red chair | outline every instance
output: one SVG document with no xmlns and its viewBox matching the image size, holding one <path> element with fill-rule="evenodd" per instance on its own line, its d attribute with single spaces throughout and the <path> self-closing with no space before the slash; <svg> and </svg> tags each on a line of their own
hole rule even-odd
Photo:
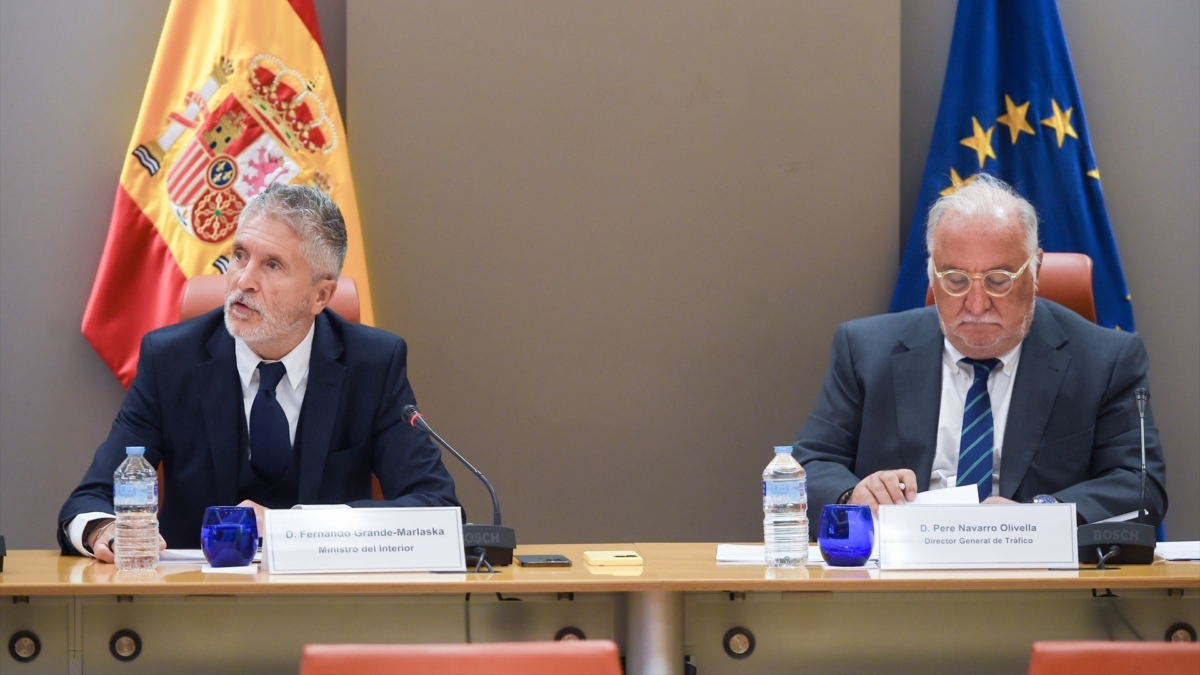
<svg viewBox="0 0 1200 675">
<path fill-rule="evenodd" d="M 332 645 L 312 644 L 304 646 L 299 675 L 425 675 L 431 673 L 444 673 L 458 675 L 622 675 L 617 645 L 609 640 L 572 640 L 556 642 L 402 645 Z"/>
<path fill-rule="evenodd" d="M 1033 644 L 1028 675 L 1140 675 L 1144 674 L 1165 675 L 1195 675 L 1200 672 L 1200 643 L 1079 641 L 1042 641 Z"/>
<path fill-rule="evenodd" d="M 1097 321 L 1093 289 L 1092 273 L 1093 261 L 1087 254 L 1074 253 L 1044 253 L 1042 264 L 1038 271 L 1038 288 L 1037 295 L 1067 307 L 1093 323 Z M 932 286 L 927 291 L 926 305 L 932 305 L 934 301 Z"/>
<path fill-rule="evenodd" d="M 180 321 L 188 320 L 224 305 L 227 278 L 223 275 L 199 275 L 189 279 L 185 284 L 180 311 Z M 343 318 L 354 323 L 360 323 L 360 302 L 355 281 L 351 276 L 342 275 L 339 279 L 337 288 L 327 307 Z M 381 488 L 377 477 L 372 476 L 372 498 L 378 500 L 383 499 Z M 158 468 L 160 491 L 160 510 L 162 502 L 163 487 L 162 465 Z"/>
</svg>

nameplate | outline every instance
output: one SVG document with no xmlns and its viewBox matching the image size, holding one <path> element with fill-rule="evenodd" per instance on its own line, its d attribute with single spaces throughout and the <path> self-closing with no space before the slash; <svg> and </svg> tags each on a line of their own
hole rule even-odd
<svg viewBox="0 0 1200 675">
<path fill-rule="evenodd" d="M 415 572 L 466 571 L 460 507 L 417 507 L 413 508 L 366 508 L 303 510 L 267 510 L 265 514 L 262 565 L 271 574 L 301 573 Z"/>
<path fill-rule="evenodd" d="M 1020 569 L 1035 568 L 1078 569 L 1077 526 L 1075 504 L 917 505 L 881 505 L 879 512 L 879 548 L 881 569 Z"/>
</svg>

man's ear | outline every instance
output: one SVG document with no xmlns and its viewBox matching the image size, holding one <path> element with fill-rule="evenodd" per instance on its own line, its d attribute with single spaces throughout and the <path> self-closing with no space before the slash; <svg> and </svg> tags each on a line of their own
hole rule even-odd
<svg viewBox="0 0 1200 675">
<path fill-rule="evenodd" d="M 323 279 L 314 284 L 315 292 L 314 299 L 310 307 L 310 312 L 314 316 L 321 313 L 328 305 L 336 291 L 338 283 L 336 279 Z"/>
<path fill-rule="evenodd" d="M 1034 275 L 1034 290 L 1036 295 L 1038 288 L 1038 281 L 1040 277 L 1043 259 L 1043 250 L 1039 248 L 1037 251 L 1036 256 L 1037 274 Z"/>
</svg>

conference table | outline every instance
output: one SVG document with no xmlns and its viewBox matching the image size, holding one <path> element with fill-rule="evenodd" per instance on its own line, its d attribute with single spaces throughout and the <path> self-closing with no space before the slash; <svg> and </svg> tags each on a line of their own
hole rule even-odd
<svg viewBox="0 0 1200 675">
<path fill-rule="evenodd" d="M 151 572 L 118 573 L 114 566 L 42 550 L 10 551 L 0 578 L 0 635 L 7 644 L 0 663 L 2 673 L 297 672 L 302 645 L 309 643 L 485 642 L 593 638 L 613 639 L 620 645 L 628 673 L 1026 672 L 1031 642 L 1050 639 L 1162 640 L 1170 633 L 1193 636 L 1200 623 L 1200 562 L 1161 562 L 1110 569 L 1046 570 L 887 571 L 814 565 L 793 569 L 717 563 L 714 543 L 618 543 L 521 546 L 517 554 L 562 553 L 575 563 L 570 568 L 501 567 L 494 573 L 272 575 L 203 573 L 199 564 L 163 564 Z M 638 550 L 645 562 L 639 567 L 593 567 L 583 563 L 584 550 Z"/>
</svg>

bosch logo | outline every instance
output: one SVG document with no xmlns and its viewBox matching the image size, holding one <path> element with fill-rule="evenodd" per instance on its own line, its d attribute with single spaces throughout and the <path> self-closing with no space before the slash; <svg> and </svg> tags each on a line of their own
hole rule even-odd
<svg viewBox="0 0 1200 675">
<path fill-rule="evenodd" d="M 485 533 L 469 532 L 464 534 L 464 540 L 467 545 L 499 545 L 500 543 L 498 534 L 494 533 Z"/>
<path fill-rule="evenodd" d="M 1111 531 L 1107 530 L 1096 530 L 1093 534 L 1093 541 L 1098 542 L 1118 541 L 1129 542 L 1133 542 L 1139 540 L 1136 531 L 1130 530 Z"/>
</svg>

